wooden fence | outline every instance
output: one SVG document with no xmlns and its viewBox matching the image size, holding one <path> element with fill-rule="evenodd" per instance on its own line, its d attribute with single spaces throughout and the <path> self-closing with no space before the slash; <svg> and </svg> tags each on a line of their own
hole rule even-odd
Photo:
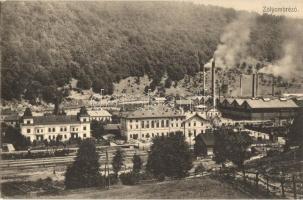
<svg viewBox="0 0 303 200">
<path fill-rule="evenodd" d="M 257 191 L 265 191 L 269 194 L 270 193 L 276 196 L 281 196 L 282 198 L 286 198 L 303 199 L 303 183 L 302 176 L 303 178 L 303 173 L 285 174 L 267 174 L 261 173 L 257 171 L 249 171 L 245 170 L 245 175 L 241 172 L 230 172 L 222 171 L 218 173 L 221 175 L 232 177 L 236 180 L 240 180 L 249 185 L 253 187 Z"/>
</svg>

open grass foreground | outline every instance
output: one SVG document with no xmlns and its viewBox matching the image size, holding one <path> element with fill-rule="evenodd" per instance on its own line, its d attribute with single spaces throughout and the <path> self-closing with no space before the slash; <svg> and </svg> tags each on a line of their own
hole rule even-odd
<svg viewBox="0 0 303 200">
<path fill-rule="evenodd" d="M 118 185 L 114 186 L 109 190 L 100 189 L 96 188 L 84 189 L 71 190 L 63 191 L 58 194 L 53 196 L 51 195 L 36 197 L 33 198 L 43 198 L 78 199 L 96 198 L 119 199 L 162 199 L 171 198 L 169 199 L 198 198 L 243 198 L 255 198 L 250 195 L 237 190 L 227 183 L 223 183 L 217 180 L 214 180 L 209 177 L 198 177 L 200 178 L 177 180 L 160 182 L 154 183 L 144 184 L 132 186 Z"/>
</svg>

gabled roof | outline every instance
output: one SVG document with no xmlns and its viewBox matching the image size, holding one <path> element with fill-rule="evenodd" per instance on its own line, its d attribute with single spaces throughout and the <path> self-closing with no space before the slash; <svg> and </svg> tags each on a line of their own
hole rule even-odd
<svg viewBox="0 0 303 200">
<path fill-rule="evenodd" d="M 246 100 L 242 99 L 234 99 L 233 103 L 235 103 L 240 106 L 242 105 L 242 103 Z"/>
<path fill-rule="evenodd" d="M 204 117 L 204 115 L 200 113 L 194 112 L 195 113 L 190 113 L 185 115 L 186 117 L 186 118 L 183 122 L 187 121 L 193 118 L 193 117 L 197 117 L 205 121 L 208 121 L 206 117 L 205 115 Z"/>
<path fill-rule="evenodd" d="M 298 105 L 292 100 L 282 100 L 278 99 L 268 100 L 269 101 L 262 99 L 247 99 L 245 101 L 249 107 L 254 108 L 298 108 Z"/>
<path fill-rule="evenodd" d="M 113 116 L 106 110 L 103 110 L 103 109 L 101 110 L 91 110 L 87 111 L 89 116 L 92 117 L 109 117 Z"/>
<path fill-rule="evenodd" d="M 206 146 L 210 147 L 214 146 L 215 142 L 215 137 L 213 133 L 203 133 L 205 134 L 200 134 L 196 137 L 201 137 L 201 138 Z"/>
</svg>

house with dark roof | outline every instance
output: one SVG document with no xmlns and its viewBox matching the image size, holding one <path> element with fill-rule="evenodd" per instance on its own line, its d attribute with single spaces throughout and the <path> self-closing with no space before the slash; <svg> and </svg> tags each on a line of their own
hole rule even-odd
<svg viewBox="0 0 303 200">
<path fill-rule="evenodd" d="M 4 123 L 11 126 L 17 126 L 15 125 L 19 124 L 20 118 L 19 114 L 16 112 L 9 109 L 4 109 L 2 110 L 1 108 L 0 121 L 2 123 Z"/>
<path fill-rule="evenodd" d="M 215 143 L 215 138 L 214 134 L 209 132 L 210 133 L 200 134 L 195 138 L 196 142 L 198 140 L 200 140 L 201 144 L 202 144 L 204 149 L 206 149 L 206 155 L 210 156 L 213 155 L 213 151 Z"/>
<path fill-rule="evenodd" d="M 82 139 L 90 137 L 90 117 L 87 113 L 86 109 L 81 110 L 77 115 L 51 115 L 39 116 L 25 115 L 22 117 L 22 121 L 20 126 L 21 132 L 24 136 L 32 141 L 40 141 L 49 140 L 47 141 L 56 140 L 61 140 L 63 141 L 68 140 L 71 138 L 82 138 Z"/>
</svg>

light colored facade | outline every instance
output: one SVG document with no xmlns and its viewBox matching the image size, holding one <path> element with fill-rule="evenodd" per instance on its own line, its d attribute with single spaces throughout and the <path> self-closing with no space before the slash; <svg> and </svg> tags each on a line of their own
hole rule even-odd
<svg viewBox="0 0 303 200">
<path fill-rule="evenodd" d="M 201 114 L 195 113 L 189 113 L 186 118 L 183 122 L 183 132 L 185 135 L 186 141 L 191 143 L 194 142 L 194 138 L 199 134 L 203 134 L 212 129 L 212 127 L 210 123 L 206 118 L 206 117 Z"/>
<path fill-rule="evenodd" d="M 149 140 L 157 136 L 167 136 L 169 133 L 181 131 L 185 136 L 186 140 L 189 142 L 194 142 L 194 135 L 198 135 L 200 133 L 205 133 L 207 129 L 211 128 L 209 123 L 206 119 L 199 115 L 195 113 L 191 113 L 190 115 L 186 115 L 168 108 L 161 106 L 155 108 L 138 110 L 124 115 L 121 118 L 121 133 L 126 136 L 127 140 L 138 140 Z"/>
<path fill-rule="evenodd" d="M 49 116 L 32 116 L 34 117 L 29 116 L 23 117 L 21 125 L 21 132 L 25 137 L 30 139 L 30 141 L 56 140 L 58 138 L 62 138 L 58 140 L 66 141 L 72 138 L 80 138 L 84 139 L 90 137 L 90 120 L 88 115 L 71 116 L 67 115 L 51 115 Z"/>
</svg>

